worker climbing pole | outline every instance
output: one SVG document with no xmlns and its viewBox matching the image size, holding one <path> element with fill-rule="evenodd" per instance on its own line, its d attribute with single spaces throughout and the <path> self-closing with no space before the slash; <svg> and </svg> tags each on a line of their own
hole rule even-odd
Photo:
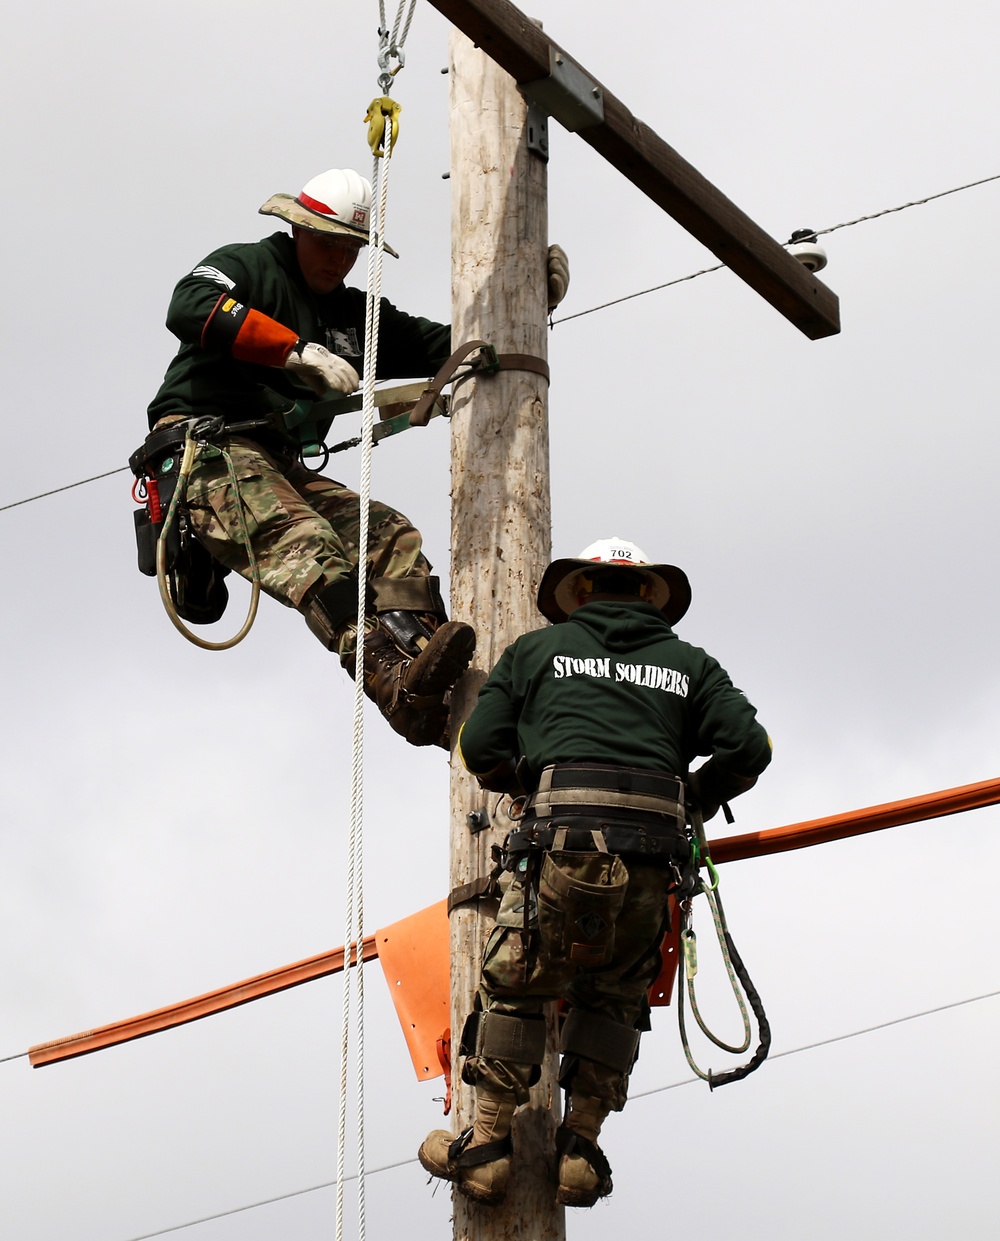
<svg viewBox="0 0 1000 1241">
<path fill-rule="evenodd" d="M 224 650 L 247 636 L 260 590 L 301 613 L 313 633 L 353 676 L 356 650 L 361 652 L 359 684 L 395 730 L 413 745 L 449 748 L 449 692 L 471 658 L 476 636 L 469 625 L 448 620 L 416 527 L 404 515 L 375 500 L 361 509 L 356 493 L 321 473 L 331 453 L 323 444 L 331 420 L 365 377 L 365 444 L 371 445 L 375 379 L 432 375 L 452 356 L 450 327 L 406 314 L 378 295 L 373 300 L 343 282 L 370 238 L 370 277 L 389 248 L 383 226 L 387 178 L 378 177 L 380 202 L 373 202 L 371 182 L 352 170 L 332 168 L 308 180 L 299 195 L 275 194 L 259 209 L 292 227 L 255 243 L 222 246 L 203 259 L 176 285 L 167 323 L 182 343 L 149 410 L 150 435 L 131 460 L 142 508 L 136 518 L 141 570 L 159 577 L 161 596 L 174 625 L 201 647 Z M 380 90 L 365 119 L 376 165 L 387 164 L 399 127 L 399 108 L 386 92 L 402 63 L 402 45 L 414 8 L 380 39 Z M 186 626 L 217 622 L 227 605 L 226 574 L 235 571 L 253 582 L 249 615 L 236 636 L 223 642 L 205 641 Z M 364 595 L 363 621 L 356 602 Z"/>
</svg>

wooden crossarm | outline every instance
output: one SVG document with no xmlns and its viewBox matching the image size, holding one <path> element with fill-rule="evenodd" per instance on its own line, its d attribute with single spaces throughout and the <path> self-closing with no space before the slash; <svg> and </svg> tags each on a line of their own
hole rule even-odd
<svg viewBox="0 0 1000 1241">
<path fill-rule="evenodd" d="M 840 332 L 838 297 L 622 103 L 509 0 L 430 0 L 431 4 L 508 73 L 523 88 L 552 77 L 553 58 L 560 57 L 599 92 L 604 117 L 574 130 L 632 183 L 673 218 L 810 339 L 820 339 Z"/>
</svg>

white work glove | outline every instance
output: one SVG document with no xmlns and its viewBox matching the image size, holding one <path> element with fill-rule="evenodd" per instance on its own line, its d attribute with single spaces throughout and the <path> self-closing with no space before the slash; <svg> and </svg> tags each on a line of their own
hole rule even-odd
<svg viewBox="0 0 1000 1241">
<path fill-rule="evenodd" d="M 554 244 L 549 246 L 547 256 L 547 282 L 548 310 L 552 311 L 561 303 L 566 294 L 570 281 L 570 273 L 567 255 L 559 245 Z"/>
<path fill-rule="evenodd" d="M 326 396 L 330 391 L 350 396 L 359 386 L 359 377 L 355 369 L 346 361 L 319 344 L 298 341 L 285 360 L 284 367 L 299 375 L 318 396 Z"/>
</svg>

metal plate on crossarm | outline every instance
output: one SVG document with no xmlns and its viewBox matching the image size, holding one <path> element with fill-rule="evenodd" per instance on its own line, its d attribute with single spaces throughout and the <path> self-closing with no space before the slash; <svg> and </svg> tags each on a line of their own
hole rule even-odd
<svg viewBox="0 0 1000 1241">
<path fill-rule="evenodd" d="M 575 132 L 600 123 L 604 120 L 603 92 L 599 84 L 587 75 L 584 70 L 560 50 L 550 45 L 550 76 L 518 85 L 519 89 L 529 104 L 536 106 L 555 118 L 569 131 Z"/>
</svg>

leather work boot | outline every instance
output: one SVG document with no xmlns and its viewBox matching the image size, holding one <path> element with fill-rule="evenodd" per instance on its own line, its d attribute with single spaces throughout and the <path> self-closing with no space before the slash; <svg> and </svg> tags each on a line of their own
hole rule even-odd
<svg viewBox="0 0 1000 1241">
<path fill-rule="evenodd" d="M 449 621 L 439 625 L 416 655 L 402 651 L 382 624 L 365 636 L 363 650 L 364 688 L 394 730 L 415 746 L 436 745 L 449 749 L 449 710 L 445 697 L 468 666 L 475 649 L 475 630 L 463 622 Z"/>
<path fill-rule="evenodd" d="M 463 1195 L 483 1205 L 497 1205 L 502 1202 L 506 1193 L 510 1170 L 512 1147 L 510 1136 L 511 1121 L 517 1105 L 514 1093 L 495 1094 L 480 1087 L 476 1087 L 477 1111 L 475 1123 L 456 1139 L 449 1131 L 436 1130 L 429 1134 L 418 1151 L 419 1163 L 432 1175 L 454 1182 Z"/>
<path fill-rule="evenodd" d="M 601 1198 L 610 1195 L 613 1187 L 610 1166 L 604 1154 L 596 1143 L 602 1124 L 611 1108 L 603 1101 L 583 1096 L 572 1095 L 571 1109 L 556 1134 L 556 1147 L 561 1156 L 559 1167 L 559 1183 L 556 1200 L 559 1205 L 579 1207 L 591 1207 Z"/>
</svg>

